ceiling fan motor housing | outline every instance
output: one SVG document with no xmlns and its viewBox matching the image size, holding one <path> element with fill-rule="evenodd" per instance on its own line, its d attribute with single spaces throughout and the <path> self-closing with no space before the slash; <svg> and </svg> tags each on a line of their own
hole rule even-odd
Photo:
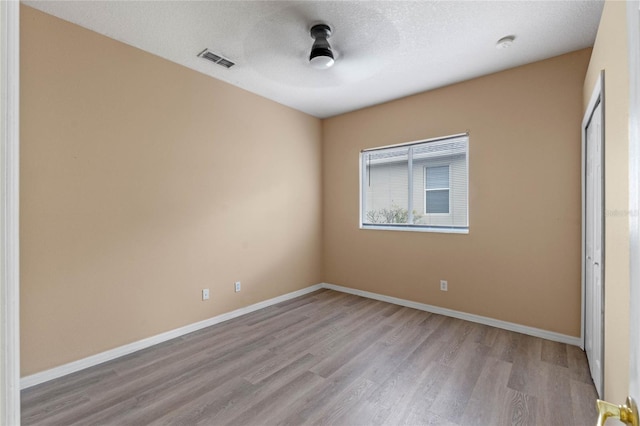
<svg viewBox="0 0 640 426">
<path fill-rule="evenodd" d="M 315 39 L 310 53 L 309 60 L 312 66 L 319 69 L 326 69 L 333 65 L 334 61 L 334 56 L 330 45 L 327 39 L 331 36 L 331 28 L 325 24 L 318 24 L 313 26 L 310 30 L 311 37 Z"/>
</svg>

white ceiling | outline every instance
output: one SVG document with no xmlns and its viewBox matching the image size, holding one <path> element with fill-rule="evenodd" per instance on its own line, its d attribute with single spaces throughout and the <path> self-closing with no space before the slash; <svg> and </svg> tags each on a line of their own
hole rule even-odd
<svg viewBox="0 0 640 426">
<path fill-rule="evenodd" d="M 603 0 L 537 1 L 165 1 L 28 1 L 23 2 L 35 8 L 304 112 L 322 118 L 331 116 L 547 58 L 593 45 L 603 6 Z M 329 41 L 337 55 L 336 65 L 328 70 L 314 70 L 307 64 L 312 41 L 308 29 L 316 22 L 327 22 L 334 30 Z M 196 56 L 205 48 L 231 59 L 236 65 L 228 70 Z M 495 49 L 497 40 L 507 35 L 515 35 L 515 43 L 509 49 Z"/>
</svg>

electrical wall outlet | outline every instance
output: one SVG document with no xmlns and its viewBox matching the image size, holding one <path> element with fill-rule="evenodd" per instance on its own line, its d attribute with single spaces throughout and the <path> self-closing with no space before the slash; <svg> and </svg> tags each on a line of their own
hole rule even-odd
<svg viewBox="0 0 640 426">
<path fill-rule="evenodd" d="M 242 282 L 238 281 L 236 282 L 235 283 L 235 292 L 240 292 L 241 290 L 241 283 Z"/>
<path fill-rule="evenodd" d="M 448 282 L 445 280 L 440 280 L 440 290 L 443 291 L 448 291 Z"/>
<path fill-rule="evenodd" d="M 207 288 L 202 290 L 202 300 L 209 300 L 210 295 L 209 293 L 209 289 Z"/>
</svg>

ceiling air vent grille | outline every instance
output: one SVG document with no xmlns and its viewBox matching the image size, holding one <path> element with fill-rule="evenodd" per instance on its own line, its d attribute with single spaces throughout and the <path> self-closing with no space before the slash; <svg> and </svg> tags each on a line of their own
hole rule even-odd
<svg viewBox="0 0 640 426">
<path fill-rule="evenodd" d="M 206 49 L 196 55 L 200 57 L 208 60 L 222 66 L 226 68 L 230 68 L 235 65 L 235 63 L 219 55 L 212 52 Z"/>
</svg>

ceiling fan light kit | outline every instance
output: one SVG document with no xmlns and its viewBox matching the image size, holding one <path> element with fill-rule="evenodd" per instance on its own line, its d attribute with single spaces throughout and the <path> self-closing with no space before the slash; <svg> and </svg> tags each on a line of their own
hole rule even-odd
<svg viewBox="0 0 640 426">
<path fill-rule="evenodd" d="M 310 30 L 310 36 L 315 39 L 313 44 L 309 58 L 309 62 L 312 68 L 323 70 L 332 67 L 335 61 L 333 53 L 330 45 L 327 39 L 331 36 L 331 28 L 325 24 L 316 24 Z"/>
</svg>

